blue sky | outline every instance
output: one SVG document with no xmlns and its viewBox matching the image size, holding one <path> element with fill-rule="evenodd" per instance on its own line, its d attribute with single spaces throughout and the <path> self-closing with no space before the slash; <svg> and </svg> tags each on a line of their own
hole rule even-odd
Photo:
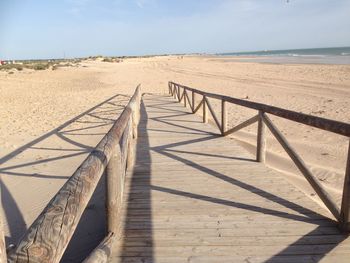
<svg viewBox="0 0 350 263">
<path fill-rule="evenodd" d="M 132 55 L 203 52 L 210 53 L 260 50 L 341 46 L 350 46 L 350 0 L 288 0 L 250 0 L 109 0 L 0 0 L 0 59 L 58 58 L 63 57 L 78 57 L 94 55 Z"/>
</svg>

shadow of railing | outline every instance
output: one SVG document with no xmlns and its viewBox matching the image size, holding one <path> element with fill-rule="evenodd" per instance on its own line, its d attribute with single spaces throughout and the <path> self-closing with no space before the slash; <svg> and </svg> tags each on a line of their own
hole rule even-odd
<svg viewBox="0 0 350 263">
<path fill-rule="evenodd" d="M 130 244 L 136 241 L 140 243 L 147 244 L 145 247 L 147 255 L 147 259 L 149 262 L 153 262 L 153 249 L 152 222 L 151 175 L 151 165 L 152 161 L 150 153 L 150 144 L 147 130 L 148 116 L 146 108 L 142 99 L 140 109 L 140 120 L 138 128 L 138 135 L 136 153 L 136 159 L 134 171 L 130 176 L 129 182 L 128 197 L 125 203 L 126 205 L 125 209 L 124 226 L 123 235 L 121 241 L 121 252 L 118 254 L 122 257 L 128 257 Z M 148 225 L 146 230 L 142 232 L 133 232 L 130 222 L 136 219 L 140 218 L 140 215 Z M 141 213 L 135 206 L 140 198 L 148 202 L 148 209 L 142 209 Z M 136 183 L 141 179 L 143 183 L 140 190 L 140 185 Z"/>
<path fill-rule="evenodd" d="M 22 210 L 28 200 L 32 200 L 30 204 L 35 206 L 34 211 L 40 212 L 51 198 L 73 173 L 79 165 L 111 127 L 129 100 L 129 96 L 117 94 L 100 103 L 41 136 L 29 142 L 0 158 L 1 191 L 2 205 L 9 234 L 5 237 L 7 245 L 16 244 L 25 231 L 38 214 L 24 214 Z M 61 262 L 80 262 L 99 242 L 105 233 L 105 192 L 104 179 L 102 178 L 91 199 L 65 254 Z M 17 187 L 19 182 L 32 187 L 22 187 L 20 192 Z"/>
<path fill-rule="evenodd" d="M 182 154 L 193 155 L 219 158 L 227 161 L 228 159 L 237 160 L 244 162 L 255 162 L 255 159 L 227 156 L 223 156 L 213 153 L 207 153 L 184 150 L 174 149 L 175 147 L 184 146 L 188 148 L 197 143 L 203 143 L 217 138 L 220 136 L 210 133 L 206 133 L 201 130 L 191 127 L 187 127 L 185 122 L 179 124 L 178 119 L 173 123 L 171 118 L 182 115 L 178 114 L 151 118 L 152 120 L 157 121 L 163 124 L 167 124 L 171 127 L 183 128 L 182 134 L 198 134 L 203 135 L 203 137 L 187 140 L 185 136 L 181 141 L 155 147 L 151 147 L 150 150 L 191 167 L 234 186 L 240 188 L 285 208 L 295 212 L 286 212 L 239 202 L 235 200 L 228 200 L 159 186 L 155 185 L 151 185 L 151 190 L 185 197 L 235 208 L 247 210 L 275 217 L 312 224 L 316 225 L 315 229 L 305 234 L 296 240 L 290 242 L 285 249 L 266 260 L 266 262 L 295 262 L 302 257 L 303 248 L 306 262 L 317 262 L 343 242 L 348 236 L 342 235 L 338 229 L 335 221 L 308 208 L 269 191 L 247 183 L 221 172 L 217 171 L 212 167 L 207 167 L 203 164 L 178 155 Z M 321 236 L 325 234 L 333 235 L 331 239 L 321 240 L 319 244 L 312 243 L 311 240 L 316 236 Z M 148 106 L 149 109 L 156 108 L 162 110 L 167 111 L 167 103 L 161 103 L 154 106 Z M 177 133 L 178 131 L 157 130 L 167 133 Z"/>
</svg>

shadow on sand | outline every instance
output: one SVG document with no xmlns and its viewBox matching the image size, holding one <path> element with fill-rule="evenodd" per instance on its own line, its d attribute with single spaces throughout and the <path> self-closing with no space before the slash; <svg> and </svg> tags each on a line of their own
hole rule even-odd
<svg viewBox="0 0 350 263">
<path fill-rule="evenodd" d="M 5 238 L 7 245 L 16 244 L 27 229 L 29 225 L 41 211 L 54 195 L 72 174 L 84 159 L 106 133 L 122 111 L 129 100 L 129 96 L 118 94 L 100 103 L 66 122 L 54 129 L 0 158 L 1 192 L 1 198 L 4 215 L 3 221 L 7 223 L 9 233 Z M 83 215 L 61 262 L 79 262 L 98 244 L 105 234 L 105 184 L 103 175 Z M 30 218 L 22 213 L 24 204 L 23 200 L 32 200 L 34 195 L 33 204 L 38 213 Z M 15 185 L 20 182 L 32 187 L 21 189 L 20 194 Z"/>
</svg>

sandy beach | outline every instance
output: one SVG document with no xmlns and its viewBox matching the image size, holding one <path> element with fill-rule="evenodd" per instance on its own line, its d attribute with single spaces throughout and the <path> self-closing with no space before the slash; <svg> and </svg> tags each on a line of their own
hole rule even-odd
<svg viewBox="0 0 350 263">
<path fill-rule="evenodd" d="M 16 243 L 21 236 L 54 195 L 108 130 L 120 113 L 138 84 L 142 83 L 142 92 L 168 93 L 168 81 L 172 81 L 198 89 L 276 106 L 304 113 L 345 122 L 350 122 L 350 65 L 277 64 L 269 63 L 243 62 L 233 58 L 222 57 L 170 56 L 125 59 L 119 63 L 85 60 L 76 67 L 63 67 L 56 70 L 46 70 L 42 71 L 26 70 L 12 74 L 0 71 L 0 168 L 3 211 L 7 244 Z M 346 160 L 349 142 L 347 138 L 275 117 L 271 117 L 289 141 L 303 158 L 317 177 L 339 202 L 342 188 Z M 268 133 L 268 146 L 267 164 L 272 167 L 286 174 L 288 179 L 306 192 L 312 198 L 314 194 L 272 135 Z M 228 124 L 230 128 L 253 116 L 256 112 L 231 104 L 228 108 Z M 248 151 L 254 152 L 256 143 L 256 124 L 232 136 L 240 141 Z M 103 206 L 103 187 L 95 191 L 95 197 L 100 197 L 100 202 L 91 203 L 85 217 L 96 215 L 97 206 Z M 88 233 L 92 237 L 85 247 L 102 237 L 93 233 L 103 233 L 100 228 L 96 227 Z M 219 110 L 221 105 L 213 99 L 212 104 Z M 96 219 L 103 221 L 103 216 Z"/>
</svg>

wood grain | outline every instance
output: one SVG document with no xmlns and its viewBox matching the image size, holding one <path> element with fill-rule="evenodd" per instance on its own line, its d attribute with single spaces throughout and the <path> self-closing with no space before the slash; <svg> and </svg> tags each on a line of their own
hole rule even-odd
<svg viewBox="0 0 350 263">
<path fill-rule="evenodd" d="M 112 247 L 116 239 L 116 235 L 114 233 L 110 232 L 103 240 L 93 251 L 83 262 L 84 263 L 107 263 L 110 256 L 112 251 Z"/>
<path fill-rule="evenodd" d="M 210 98 L 215 98 L 220 100 L 224 100 L 231 103 L 245 107 L 258 110 L 278 116 L 289 120 L 304 124 L 321 129 L 332 132 L 349 137 L 350 137 L 350 124 L 342 122 L 324 118 L 316 116 L 309 115 L 298 112 L 293 111 L 268 105 L 235 98 L 217 94 L 202 91 L 185 86 L 175 83 L 171 82 L 172 85 L 179 88 L 179 87 L 184 88 L 190 91 L 194 91 L 198 94 L 203 95 Z"/>
<path fill-rule="evenodd" d="M 264 114 L 262 116 L 265 123 L 270 130 L 272 134 L 273 134 L 295 164 L 300 171 L 304 176 L 313 188 L 323 202 L 333 215 L 339 222 L 340 219 L 340 213 L 339 209 L 336 204 L 331 197 L 323 187 L 304 162 L 296 152 L 287 141 L 284 136 L 277 128 L 272 122 L 269 117 Z"/>
<path fill-rule="evenodd" d="M 43 211 L 33 223 L 24 235 L 15 249 L 9 254 L 9 262 L 59 262 L 69 242 L 88 203 L 111 157 L 114 150 L 117 146 L 132 114 L 133 110 L 138 109 L 138 105 L 140 98 L 140 86 L 138 86 L 134 94 L 128 104 L 110 130 L 80 166 L 52 199 Z"/>
<path fill-rule="evenodd" d="M 258 162 L 265 163 L 266 157 L 266 127 L 264 123 L 263 116 L 263 112 L 261 111 L 259 111 L 258 127 L 257 136 L 257 149 L 256 158 Z"/>
<path fill-rule="evenodd" d="M 124 205 L 122 211 L 122 238 L 116 242 L 110 262 L 318 262 L 345 262 L 350 253 L 350 240 L 340 233 L 335 220 L 330 219 L 330 213 L 284 179 L 283 175 L 256 161 L 254 156 L 245 151 L 238 143 L 216 133 L 216 127 L 202 123 L 202 117 L 192 114 L 190 110 L 170 97 L 149 94 L 143 97 L 144 113 L 140 121 L 139 137 L 137 147 L 138 156 L 133 170 L 129 172 L 125 182 Z M 168 111 L 178 112 L 170 117 Z M 250 122 L 258 120 L 256 115 Z"/>
</svg>

